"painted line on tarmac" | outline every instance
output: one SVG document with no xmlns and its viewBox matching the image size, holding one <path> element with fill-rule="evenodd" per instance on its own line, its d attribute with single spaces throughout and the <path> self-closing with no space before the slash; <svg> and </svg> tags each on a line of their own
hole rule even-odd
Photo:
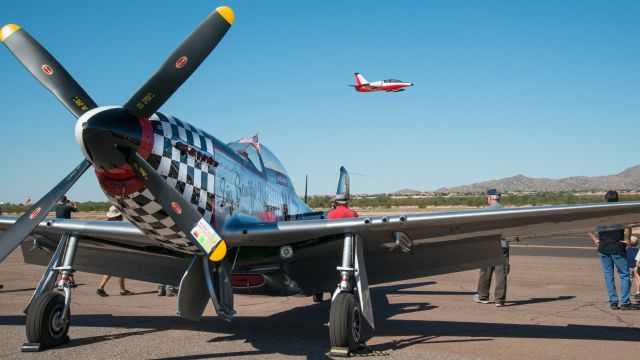
<svg viewBox="0 0 640 360">
<path fill-rule="evenodd" d="M 510 247 L 529 248 L 544 248 L 565 249 L 573 249 L 592 250 L 597 250 L 597 247 L 579 246 L 572 246 L 550 245 L 510 245 Z"/>
</svg>

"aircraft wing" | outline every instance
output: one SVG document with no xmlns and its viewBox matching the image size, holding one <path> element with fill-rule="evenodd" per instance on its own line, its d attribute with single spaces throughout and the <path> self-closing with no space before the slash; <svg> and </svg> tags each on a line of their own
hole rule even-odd
<svg viewBox="0 0 640 360">
<path fill-rule="evenodd" d="M 329 271 L 334 271 L 341 253 L 341 235 L 347 232 L 358 233 L 363 241 L 372 283 L 376 283 L 471 269 L 496 264 L 501 256 L 498 238 L 524 238 L 564 233 L 593 231 L 596 226 L 616 224 L 633 226 L 640 223 L 640 201 L 615 203 L 478 210 L 471 211 L 381 216 L 331 220 L 324 219 L 271 222 L 266 223 L 245 215 L 234 216 L 227 221 L 221 233 L 230 246 L 253 247 L 295 245 L 298 259 L 306 259 L 302 265 L 287 270 L 291 273 L 318 273 L 314 259 L 324 251 L 331 253 Z M 68 219 L 47 219 L 42 222 L 22 245 L 23 255 L 27 263 L 45 265 L 64 233 L 73 233 L 81 238 L 76 263 L 78 270 L 160 283 L 177 284 L 191 257 L 162 247 L 159 243 L 149 238 L 129 222 L 92 221 Z M 398 234 L 403 234 L 403 239 L 409 241 L 414 256 L 406 256 L 399 250 L 393 252 Z M 0 233 L 8 228 L 18 218 L 0 216 Z M 306 288 L 313 293 L 313 286 L 325 286 L 315 277 Z M 321 247 L 305 247 L 310 243 Z"/>
<path fill-rule="evenodd" d="M 45 236 L 49 238 L 59 238 L 65 233 L 75 234 L 80 236 L 96 238 L 132 246 L 152 246 L 158 244 L 146 236 L 137 228 L 129 222 L 65 219 L 57 219 L 45 219 L 37 226 L 33 233 L 39 236 Z M 0 216 L 0 233 L 10 227 L 19 217 L 8 216 Z"/>
<path fill-rule="evenodd" d="M 74 265 L 77 270 L 86 272 L 124 277 L 149 282 L 178 285 L 181 277 L 188 265 L 192 256 L 174 252 L 161 246 L 158 242 L 151 239 L 130 223 L 123 221 L 99 221 L 67 219 L 45 219 L 36 228 L 30 236 L 21 243 L 22 253 L 25 262 L 30 264 L 47 265 L 63 234 L 68 233 L 76 235 L 80 239 Z M 0 216 L 0 235 L 16 221 L 18 217 Z"/>
<path fill-rule="evenodd" d="M 294 256 L 287 260 L 276 259 L 307 295 L 334 289 L 336 278 L 332 275 L 342 259 L 342 234 L 347 232 L 356 233 L 362 241 L 366 266 L 370 285 L 475 269 L 500 264 L 504 261 L 499 239 L 504 238 L 510 239 L 541 236 L 555 234 L 595 231 L 596 226 L 617 224 L 634 226 L 640 222 L 640 202 L 614 203 L 516 208 L 439 213 L 428 213 L 367 217 L 350 219 L 285 221 L 274 223 L 251 222 L 244 218 L 238 217 L 227 223 L 223 231 L 225 239 L 237 246 L 278 245 L 293 244 Z M 396 241 L 405 248 L 396 246 Z"/>
<path fill-rule="evenodd" d="M 640 224 L 640 202 L 620 202 L 576 205 L 527 207 L 435 213 L 429 213 L 351 218 L 353 219 L 283 221 L 275 223 L 250 222 L 247 218 L 238 217 L 227 223 L 223 231 L 225 238 L 235 245 L 243 246 L 272 245 L 281 245 L 309 239 L 340 234 L 347 232 L 358 233 L 364 237 L 366 243 L 394 243 L 394 232 L 404 232 L 416 244 L 440 241 L 451 241 L 480 236 L 497 235 L 507 238 L 522 238 L 574 232 L 592 232 L 596 226 L 616 224 L 629 225 Z"/>
</svg>

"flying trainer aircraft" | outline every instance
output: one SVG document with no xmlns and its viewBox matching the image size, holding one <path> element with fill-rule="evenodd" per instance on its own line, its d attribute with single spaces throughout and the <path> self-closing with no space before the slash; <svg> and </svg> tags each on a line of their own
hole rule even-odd
<svg viewBox="0 0 640 360">
<path fill-rule="evenodd" d="M 0 29 L 0 39 L 23 65 L 77 118 L 74 137 L 85 159 L 21 217 L 0 217 L 0 262 L 20 245 L 26 262 L 47 266 L 41 280 L 25 310 L 27 340 L 24 351 L 54 347 L 68 340 L 71 291 L 69 276 L 77 270 L 179 286 L 178 315 L 198 321 L 210 300 L 218 317 L 230 321 L 234 315 L 234 293 L 286 296 L 296 294 L 311 295 L 320 302 L 324 292 L 332 293 L 329 332 L 332 348 L 353 352 L 375 326 L 368 285 L 495 265 L 503 260 L 499 239 L 591 230 L 598 224 L 636 224 L 640 218 L 640 202 L 632 202 L 386 216 L 328 220 L 323 212 L 315 212 L 298 199 L 286 170 L 266 145 L 260 144 L 257 136 L 226 144 L 201 129 L 157 111 L 212 51 L 234 22 L 233 10 L 220 6 L 185 39 L 141 88 L 122 106 L 98 106 L 53 56 L 23 29 L 13 23 Z M 47 213 L 90 166 L 107 198 L 122 212 L 129 222 L 90 221 L 66 219 L 45 219 Z M 340 195 L 348 194 L 348 173 L 342 168 L 338 187 Z"/>
<path fill-rule="evenodd" d="M 395 92 L 406 91 L 405 87 L 414 86 L 414 84 L 394 79 L 381 80 L 381 81 L 368 82 L 361 74 L 355 72 L 356 85 L 348 85 L 354 87 L 357 92 L 373 92 L 378 91 Z"/>
</svg>

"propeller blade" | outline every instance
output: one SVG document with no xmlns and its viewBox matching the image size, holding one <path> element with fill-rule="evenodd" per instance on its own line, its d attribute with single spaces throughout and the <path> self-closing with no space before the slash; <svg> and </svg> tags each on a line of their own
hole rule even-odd
<svg viewBox="0 0 640 360">
<path fill-rule="evenodd" d="M 0 238 L 0 263 L 30 234 L 47 215 L 50 210 L 54 207 L 59 200 L 92 164 L 85 159 L 68 175 L 57 185 L 20 217 Z"/>
<path fill-rule="evenodd" d="M 144 182 L 149 191 L 153 194 L 157 201 L 192 242 L 202 250 L 212 261 L 217 262 L 223 260 L 227 251 L 227 245 L 220 235 L 202 216 L 190 202 L 183 198 L 181 194 L 168 184 L 161 175 L 138 154 L 136 152 L 134 156 L 130 156 L 130 162 L 137 174 Z"/>
<path fill-rule="evenodd" d="M 234 13 L 229 7 L 223 6 L 218 8 L 205 19 L 183 42 L 167 59 L 158 70 L 129 100 L 123 107 L 136 116 L 141 117 L 149 117 L 159 109 L 166 101 L 190 76 L 212 51 L 226 33 L 233 23 L 234 19 Z"/>
<path fill-rule="evenodd" d="M 14 55 L 34 77 L 56 96 L 61 103 L 77 118 L 86 112 L 98 106 L 56 59 L 39 43 L 23 29 L 14 24 L 8 24 L 0 29 L 0 39 Z"/>
</svg>

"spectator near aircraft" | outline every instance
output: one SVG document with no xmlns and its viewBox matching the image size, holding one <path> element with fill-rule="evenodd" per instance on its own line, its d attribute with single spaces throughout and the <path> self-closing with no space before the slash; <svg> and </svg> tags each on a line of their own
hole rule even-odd
<svg viewBox="0 0 640 360">
<path fill-rule="evenodd" d="M 55 207 L 56 217 L 57 218 L 71 219 L 71 212 L 78 212 L 78 207 L 75 201 L 68 200 L 66 196 L 63 196 Z"/>
<path fill-rule="evenodd" d="M 631 286 L 630 279 L 629 268 L 626 256 L 626 251 L 625 247 L 630 244 L 630 229 L 626 229 L 622 228 L 618 225 L 600 226 L 596 228 L 597 233 L 589 233 L 590 237 L 598 247 L 598 252 L 601 259 L 601 265 L 608 294 L 611 309 L 616 310 L 632 310 L 637 309 L 630 304 L 630 290 Z M 619 197 L 617 192 L 610 190 L 605 195 L 606 202 L 618 202 Z M 621 289 L 619 298 L 616 290 L 614 278 L 614 266 L 617 270 Z"/>
<path fill-rule="evenodd" d="M 344 167 L 341 167 L 340 170 L 340 180 L 339 178 L 338 186 L 334 200 L 335 208 L 330 211 L 327 216 L 327 219 L 351 218 L 358 217 L 358 213 L 348 207 L 348 201 L 351 199 L 349 190 L 350 184 L 349 177 L 348 173 Z"/>
<path fill-rule="evenodd" d="M 496 307 L 501 307 L 505 305 L 507 288 L 507 276 L 509 272 L 509 244 L 507 240 L 502 239 L 500 240 L 504 258 L 504 264 L 492 267 L 481 268 L 477 288 L 477 292 L 474 296 L 474 301 L 484 304 L 489 304 L 489 294 L 492 274 L 495 272 L 496 283 L 495 288 L 494 299 Z M 488 205 L 485 209 L 498 209 L 503 207 L 500 202 L 501 194 L 497 189 L 489 189 L 487 192 L 487 201 Z"/>
<path fill-rule="evenodd" d="M 114 206 L 111 206 L 107 214 L 107 221 L 122 221 L 123 217 L 122 213 Z M 111 277 L 110 275 L 103 275 L 101 282 L 99 286 L 96 291 L 96 294 L 102 297 L 108 296 L 104 288 Z M 134 293 L 126 289 L 125 284 L 125 279 L 122 277 L 117 277 L 118 282 L 120 290 L 120 295 L 125 296 L 134 295 Z"/>
</svg>

